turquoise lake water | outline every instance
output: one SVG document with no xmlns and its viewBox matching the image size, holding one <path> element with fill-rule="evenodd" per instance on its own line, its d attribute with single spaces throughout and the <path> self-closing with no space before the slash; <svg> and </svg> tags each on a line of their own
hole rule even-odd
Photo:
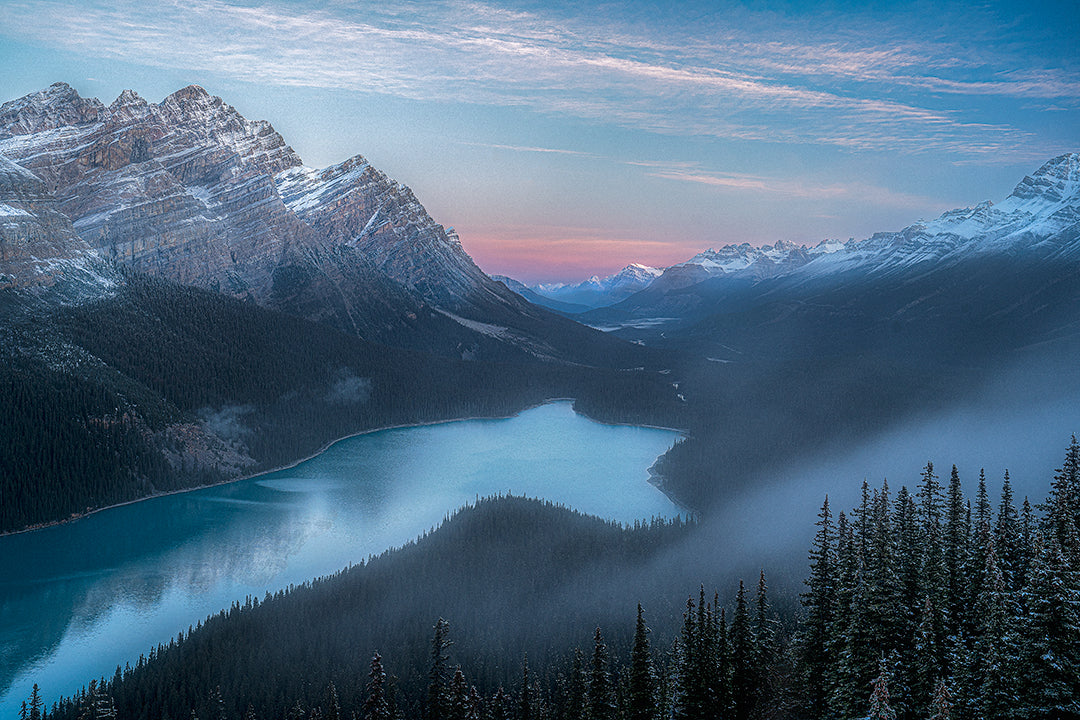
<svg viewBox="0 0 1080 720">
<path fill-rule="evenodd" d="M 116 507 L 66 525 L 0 538 L 0 718 L 12 718 L 36 681 L 50 705 L 59 695 L 69 695 L 93 677 L 111 677 L 117 665 L 134 664 L 143 652 L 232 603 L 333 572 L 407 541 L 439 524 L 449 512 L 482 496 L 510 493 L 548 499 L 594 515 L 625 522 L 678 515 L 680 510 L 649 482 L 647 469 L 678 437 L 670 430 L 598 424 L 574 413 L 569 402 L 561 401 L 534 408 L 508 419 L 463 421 L 382 431 L 346 439 L 300 465 L 238 482 Z"/>
</svg>

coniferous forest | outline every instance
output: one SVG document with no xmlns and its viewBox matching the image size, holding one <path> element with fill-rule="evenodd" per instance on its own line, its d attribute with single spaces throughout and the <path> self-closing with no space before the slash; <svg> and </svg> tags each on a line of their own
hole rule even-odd
<svg viewBox="0 0 1080 720">
<path fill-rule="evenodd" d="M 787 612 L 783 598 L 770 598 L 765 572 L 721 596 L 703 586 L 680 600 L 675 575 L 635 573 L 678 543 L 694 539 L 694 523 L 658 521 L 625 528 L 539 501 L 495 497 L 460 511 L 421 540 L 328 577 L 223 611 L 124 668 L 45 710 L 36 689 L 23 714 L 31 720 L 189 718 L 314 720 L 420 718 L 427 720 L 541 720 L 824 718 L 967 719 L 971 718 L 1080 718 L 1080 446 L 1074 437 L 1042 503 L 1015 498 L 1006 472 L 1000 497 L 990 498 L 983 473 L 972 497 L 964 493 L 955 466 L 943 479 L 929 462 L 915 487 L 863 486 L 859 506 L 835 514 L 827 499 L 820 508 L 800 610 Z"/>
</svg>

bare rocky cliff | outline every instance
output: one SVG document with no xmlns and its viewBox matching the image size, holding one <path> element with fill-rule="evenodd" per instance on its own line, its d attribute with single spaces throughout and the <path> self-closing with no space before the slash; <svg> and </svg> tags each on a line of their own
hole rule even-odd
<svg viewBox="0 0 1080 720">
<path fill-rule="evenodd" d="M 70 218 L 75 232 L 101 255 L 141 272 L 226 293 L 319 320 L 371 339 L 420 346 L 425 333 L 475 335 L 475 330 L 448 320 L 439 309 L 478 319 L 490 315 L 491 307 L 518 312 L 527 308 L 475 266 L 453 232 L 434 222 L 411 191 L 357 157 L 323 170 L 308 169 L 268 122 L 247 120 L 231 106 L 197 86 L 184 87 L 155 105 L 127 90 L 109 105 L 82 97 L 67 84 L 58 84 L 0 106 L 0 153 L 38 177 L 55 198 L 55 212 Z"/>
</svg>

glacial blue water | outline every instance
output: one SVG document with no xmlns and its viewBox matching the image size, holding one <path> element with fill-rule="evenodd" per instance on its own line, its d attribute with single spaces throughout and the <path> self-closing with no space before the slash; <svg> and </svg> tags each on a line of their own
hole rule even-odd
<svg viewBox="0 0 1080 720">
<path fill-rule="evenodd" d="M 0 539 L 0 718 L 13 719 L 36 681 L 49 704 L 59 696 L 71 694 L 93 677 L 111 677 L 118 664 L 135 663 L 141 653 L 234 602 L 324 575 L 409 540 L 440 523 L 453 510 L 480 497 L 502 493 L 544 498 L 588 513 L 625 522 L 680 513 L 648 480 L 647 468 L 676 440 L 676 433 L 666 430 L 598 424 L 574 413 L 569 402 L 553 402 L 508 419 L 463 421 L 382 431 L 346 439 L 295 467 L 216 487 L 157 498 L 109 509 L 72 523 Z"/>
</svg>

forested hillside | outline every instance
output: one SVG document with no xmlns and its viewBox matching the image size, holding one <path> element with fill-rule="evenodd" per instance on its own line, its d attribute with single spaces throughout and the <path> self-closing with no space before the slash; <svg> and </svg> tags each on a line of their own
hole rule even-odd
<svg viewBox="0 0 1080 720">
<path fill-rule="evenodd" d="M 303 458 L 332 440 L 367 429 L 461 417 L 503 416 L 553 397 L 578 397 L 580 408 L 601 420 L 679 422 L 680 405 L 666 378 L 654 372 L 630 372 L 553 363 L 498 363 L 457 361 L 371 343 L 333 328 L 210 292 L 133 274 L 114 295 L 92 302 L 48 308 L 5 305 L 0 366 L 0 532 L 44 523 L 151 494 L 225 480 Z"/>
<path fill-rule="evenodd" d="M 973 498 L 965 497 L 955 468 L 943 483 L 929 463 L 915 488 L 864 487 L 860 506 L 834 517 L 827 498 L 820 510 L 801 612 L 773 611 L 764 574 L 724 600 L 701 589 L 682 601 L 673 575 L 634 573 L 675 540 L 693 541 L 694 526 L 660 522 L 626 529 L 535 501 L 508 498 L 484 501 L 455 515 L 440 529 L 416 543 L 330 577 L 225 611 L 178 638 L 52 709 L 54 720 L 94 717 L 277 718 L 314 720 L 355 715 L 366 720 L 423 717 L 433 720 L 568 718 L 655 720 L 705 718 L 1069 718 L 1080 714 L 1080 448 L 1074 437 L 1042 503 L 1014 499 L 1007 475 L 995 504 L 981 475 Z M 654 617 L 658 631 L 649 634 L 644 617 Z"/>
</svg>

